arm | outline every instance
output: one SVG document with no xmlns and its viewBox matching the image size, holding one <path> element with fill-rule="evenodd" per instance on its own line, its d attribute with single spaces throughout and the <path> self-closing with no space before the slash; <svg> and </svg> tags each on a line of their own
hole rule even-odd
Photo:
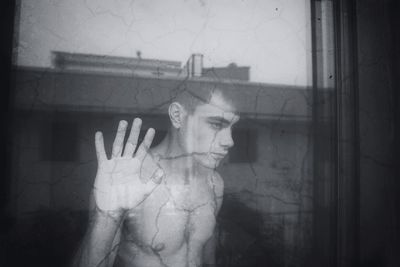
<svg viewBox="0 0 400 267">
<path fill-rule="evenodd" d="M 194 230 L 190 231 L 188 246 L 188 263 L 190 267 L 207 266 L 216 266 L 216 259 L 215 255 L 218 235 L 216 228 L 216 219 L 222 204 L 224 186 L 222 178 L 215 172 L 213 177 L 211 180 L 213 188 L 213 193 L 212 204 L 199 207 L 191 217 L 191 222 L 189 227 Z M 204 237 L 210 237 L 205 241 Z M 212 227 L 209 225 L 215 225 Z"/>
<path fill-rule="evenodd" d="M 215 229 L 214 233 L 210 239 L 208 240 L 204 246 L 202 255 L 203 259 L 203 266 L 206 267 L 213 267 L 217 266 L 216 259 L 216 249 L 217 245 L 218 235 L 217 231 Z"/>
<path fill-rule="evenodd" d="M 122 223 L 122 217 L 118 218 L 98 211 L 93 211 L 92 218 L 82 244 L 75 258 L 74 267 L 95 266 L 112 266 L 117 252 L 120 232 L 120 226 Z"/>
<path fill-rule="evenodd" d="M 121 228 L 123 221 L 122 215 L 121 217 L 112 216 L 112 214 L 108 214 L 97 209 L 93 195 L 91 195 L 90 202 L 90 213 L 89 217 L 90 219 L 88 229 L 82 243 L 74 260 L 73 267 L 90 266 L 113 266 L 114 260 L 118 250 L 120 240 Z M 95 237 L 99 237 L 96 241 Z"/>
<path fill-rule="evenodd" d="M 154 130 L 150 129 L 147 132 L 143 142 L 139 147 L 135 155 L 134 154 L 140 130 L 141 123 L 141 119 L 135 119 L 132 129 L 125 147 L 123 145 L 127 124 L 124 120 L 120 122 L 112 150 L 112 155 L 109 160 L 105 154 L 103 137 L 100 132 L 96 133 L 95 144 L 98 164 L 98 168 L 92 193 L 93 197 L 89 226 L 81 246 L 74 260 L 74 266 L 78 267 L 107 266 L 112 266 L 118 246 L 120 231 L 125 211 L 134 208 L 138 205 L 153 191 L 160 181 L 160 171 L 153 170 L 153 174 L 148 180 L 142 174 L 147 172 L 143 171 L 143 161 L 148 156 L 147 152 L 154 136 Z"/>
<path fill-rule="evenodd" d="M 206 267 L 212 267 L 217 266 L 216 257 L 216 250 L 218 242 L 218 236 L 219 232 L 217 227 L 215 227 L 213 234 L 209 240 L 208 240 L 204 246 L 202 255 L 203 261 L 203 266 Z M 216 203 L 216 214 L 215 216 L 217 217 L 221 207 L 223 199 L 224 183 L 222 178 L 216 171 L 214 176 L 213 179 L 214 191 Z"/>
</svg>

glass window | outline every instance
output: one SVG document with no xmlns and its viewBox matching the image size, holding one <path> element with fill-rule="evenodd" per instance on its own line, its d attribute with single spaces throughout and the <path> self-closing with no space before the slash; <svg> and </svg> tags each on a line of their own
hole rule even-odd
<svg viewBox="0 0 400 267">
<path fill-rule="evenodd" d="M 111 261 L 133 264 L 156 262 L 161 266 L 179 266 L 179 250 L 194 247 L 189 237 L 200 240 L 202 256 L 196 255 L 203 263 L 232 266 L 320 266 L 315 251 L 328 257 L 332 252 L 329 241 L 321 233 L 332 233 L 331 215 L 324 217 L 322 210 L 331 210 L 334 184 L 335 155 L 333 138 L 335 130 L 335 63 L 332 2 L 303 0 L 277 1 L 157 1 L 108 1 L 20 0 L 18 8 L 14 70 L 16 79 L 13 94 L 12 180 L 9 207 L 15 223 L 9 237 L 13 244 L 7 250 L 20 265 L 67 266 L 85 240 L 93 212 L 90 208 L 90 198 L 99 164 L 95 148 L 95 132 L 102 131 L 106 155 L 110 159 L 119 120 L 126 120 L 128 133 L 136 116 L 143 120 L 139 143 L 143 141 L 147 129 L 153 127 L 156 132 L 150 154 L 159 156 L 158 167 L 179 177 L 180 159 L 189 158 L 190 171 L 198 164 L 222 177 L 224 186 L 215 199 L 208 193 L 219 188 L 207 186 L 194 174 L 181 184 L 178 178 L 165 178 L 167 191 L 173 188 L 167 202 L 157 202 L 158 215 L 138 216 L 134 223 L 126 219 L 121 228 L 121 244 L 134 235 L 135 248 L 141 251 L 134 260 L 126 259 L 133 248 L 126 245 L 116 246 Z M 215 200 L 215 219 L 202 217 Z M 182 149 L 184 154 L 165 157 L 164 146 L 171 150 Z M 211 254 L 207 254 L 210 240 L 207 231 L 215 237 Z M 166 210 L 170 203 L 173 207 L 174 218 Z M 215 133 L 213 139 L 207 139 L 211 130 Z"/>
</svg>

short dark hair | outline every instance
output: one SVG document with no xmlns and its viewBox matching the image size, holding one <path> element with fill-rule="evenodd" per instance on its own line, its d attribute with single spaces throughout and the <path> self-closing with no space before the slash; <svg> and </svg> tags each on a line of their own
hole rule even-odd
<svg viewBox="0 0 400 267">
<path fill-rule="evenodd" d="M 198 105 L 209 103 L 213 94 L 218 93 L 222 95 L 227 101 L 231 102 L 234 107 L 235 105 L 235 100 L 232 94 L 232 88 L 229 86 L 221 86 L 221 84 L 216 82 L 191 82 L 190 84 L 188 83 L 183 84 L 173 101 L 180 103 L 186 110 L 189 114 L 193 114 Z"/>
</svg>

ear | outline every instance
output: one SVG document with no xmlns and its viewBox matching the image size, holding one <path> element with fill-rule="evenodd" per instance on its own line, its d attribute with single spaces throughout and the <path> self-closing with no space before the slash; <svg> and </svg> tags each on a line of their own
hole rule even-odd
<svg viewBox="0 0 400 267">
<path fill-rule="evenodd" d="M 174 127 L 178 129 L 182 126 L 184 119 L 186 115 L 186 111 L 184 107 L 179 103 L 178 102 L 174 102 L 170 104 L 169 109 L 169 115 L 171 122 Z"/>
</svg>

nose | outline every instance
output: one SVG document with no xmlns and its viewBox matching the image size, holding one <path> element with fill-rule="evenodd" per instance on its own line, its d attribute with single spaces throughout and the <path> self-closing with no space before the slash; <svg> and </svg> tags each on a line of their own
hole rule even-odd
<svg viewBox="0 0 400 267">
<path fill-rule="evenodd" d="M 225 149 L 229 149 L 229 148 L 233 147 L 234 143 L 232 136 L 232 132 L 231 128 L 226 128 L 220 132 L 220 138 L 219 142 L 220 146 L 221 146 Z"/>
</svg>

